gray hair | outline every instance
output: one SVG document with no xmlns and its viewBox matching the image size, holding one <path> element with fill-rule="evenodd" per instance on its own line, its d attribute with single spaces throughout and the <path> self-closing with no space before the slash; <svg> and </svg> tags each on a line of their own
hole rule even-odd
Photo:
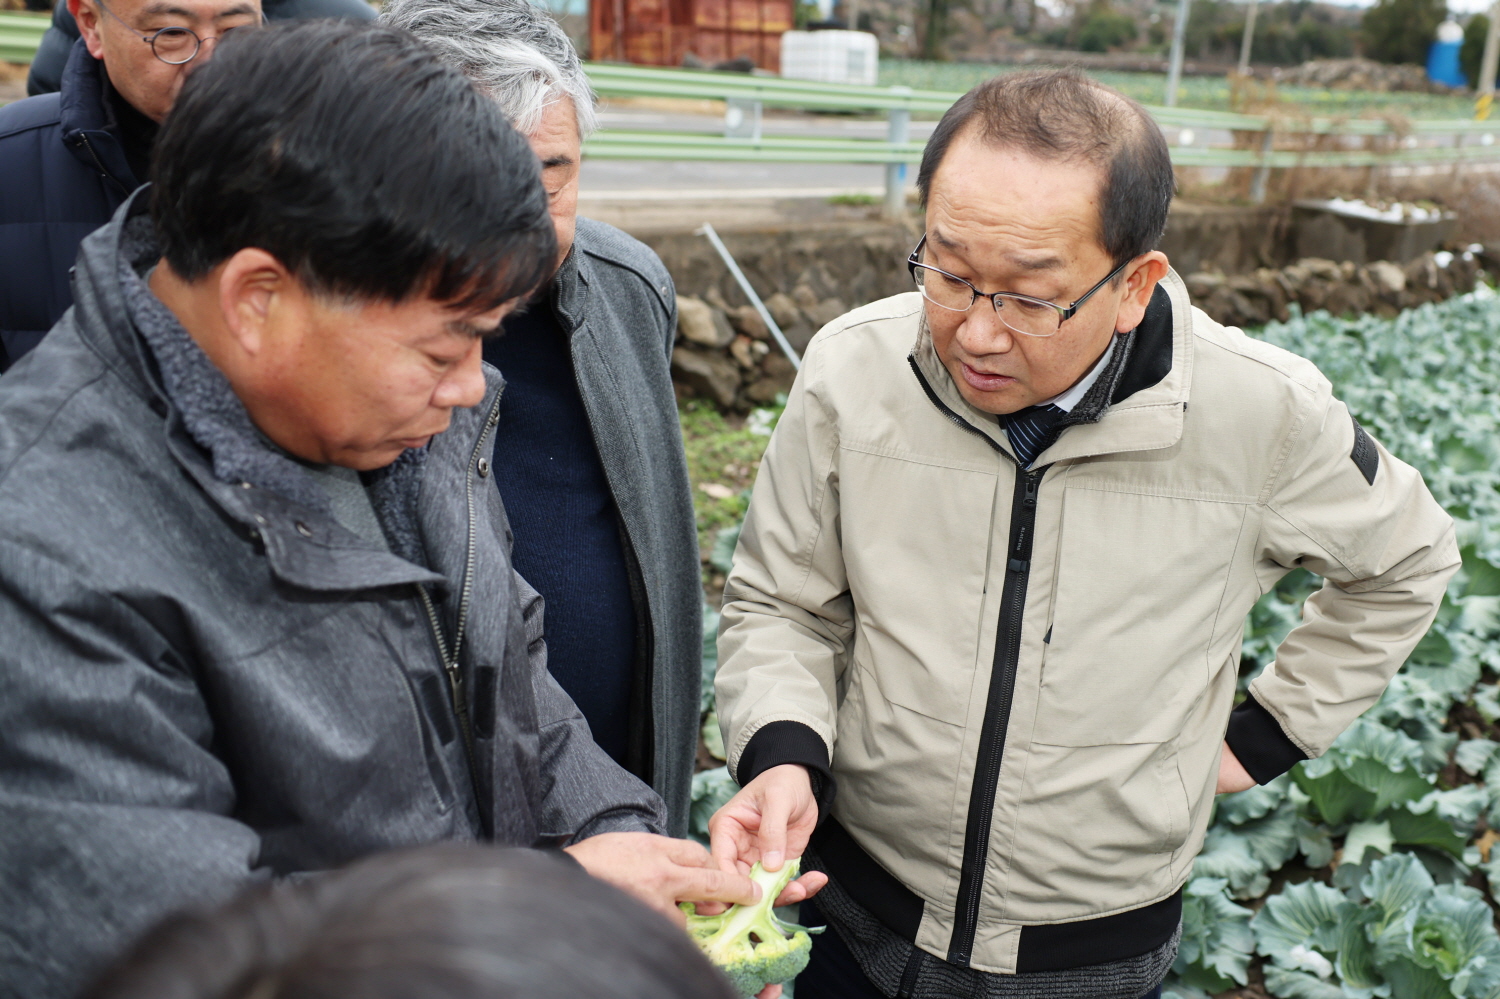
<svg viewBox="0 0 1500 999">
<path fill-rule="evenodd" d="M 538 126 L 545 106 L 563 97 L 571 98 L 576 113 L 580 139 L 585 139 L 598 127 L 594 96 L 572 43 L 557 22 L 542 9 L 527 0 L 390 0 L 383 9 L 381 21 L 412 32 L 436 51 L 439 57 L 471 78 L 480 89 L 496 100 L 517 131 L 529 135 Z"/>
</svg>

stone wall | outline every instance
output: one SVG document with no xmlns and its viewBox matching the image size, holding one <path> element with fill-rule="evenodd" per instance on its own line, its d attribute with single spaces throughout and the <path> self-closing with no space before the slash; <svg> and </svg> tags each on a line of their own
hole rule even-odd
<svg viewBox="0 0 1500 999">
<path fill-rule="evenodd" d="M 1429 252 L 1402 266 L 1385 260 L 1359 265 L 1310 257 L 1279 269 L 1261 268 L 1250 274 L 1231 276 L 1200 271 L 1184 278 L 1194 304 L 1222 323 L 1239 326 L 1261 325 L 1274 319 L 1287 320 L 1291 303 L 1297 303 L 1304 313 L 1322 309 L 1338 315 L 1370 313 L 1390 317 L 1403 310 L 1473 290 L 1483 266 L 1493 270 L 1498 262 L 1485 253 Z"/>
</svg>

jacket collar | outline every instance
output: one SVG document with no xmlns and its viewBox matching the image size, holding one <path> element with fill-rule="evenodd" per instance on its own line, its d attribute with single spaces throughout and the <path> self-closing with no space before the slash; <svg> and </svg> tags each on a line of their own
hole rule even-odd
<svg viewBox="0 0 1500 999">
<path fill-rule="evenodd" d="M 1056 442 L 1034 460 L 1033 467 L 1104 454 L 1165 449 L 1180 440 L 1191 379 L 1191 307 L 1185 286 L 1174 270 L 1157 287 L 1142 323 L 1130 336 L 1120 370 L 1101 378 L 1090 395 L 1108 390 L 1109 400 L 1087 398 L 1080 405 L 1080 419 L 1074 420 Z M 924 322 L 910 361 L 932 399 L 1013 458 L 1011 447 L 997 418 L 968 404 L 936 354 Z"/>
<path fill-rule="evenodd" d="M 584 325 L 587 312 L 589 287 L 593 275 L 587 256 L 578 249 L 577 233 L 569 252 L 553 277 L 547 292 L 564 333 L 570 338 Z"/>
<path fill-rule="evenodd" d="M 393 465 L 365 477 L 395 554 L 349 532 L 334 519 L 327 497 L 298 464 L 264 445 L 228 382 L 146 284 L 143 275 L 160 257 L 143 188 L 127 201 L 109 224 L 86 239 L 79 254 L 74 324 L 81 338 L 164 420 L 167 448 L 192 479 L 244 532 L 262 543 L 273 574 L 300 589 L 347 591 L 415 583 L 445 584 L 444 577 L 422 567 L 416 501 L 426 455 L 409 452 Z M 485 406 L 500 389 L 492 383 Z"/>
<path fill-rule="evenodd" d="M 60 120 L 63 142 L 78 159 L 115 187 L 120 196 L 127 196 L 141 185 L 129 166 L 120 138 L 110 128 L 111 117 L 104 103 L 105 76 L 102 63 L 90 55 L 81 37 L 72 47 L 61 79 L 60 96 Z"/>
</svg>

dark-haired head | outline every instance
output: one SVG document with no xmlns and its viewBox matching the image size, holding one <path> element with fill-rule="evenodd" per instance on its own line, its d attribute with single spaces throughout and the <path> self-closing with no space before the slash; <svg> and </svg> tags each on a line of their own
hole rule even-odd
<svg viewBox="0 0 1500 999">
<path fill-rule="evenodd" d="M 493 102 L 408 33 L 381 25 L 314 20 L 236 31 L 212 62 L 190 76 L 154 148 L 151 211 L 163 254 L 149 284 L 228 379 L 258 427 L 279 447 L 305 460 L 365 470 L 381 467 L 447 428 L 453 408 L 478 405 L 485 393 L 478 337 L 497 328 L 505 313 L 549 276 L 555 263 L 556 241 L 535 155 Z"/>
<path fill-rule="evenodd" d="M 175 917 L 154 931 L 86 994 L 88 999 L 732 999 L 735 993 L 682 930 L 615 888 L 594 879 L 568 859 L 533 851 L 450 845 L 382 855 L 296 884 L 277 884 L 254 889 L 217 911 Z"/>
<path fill-rule="evenodd" d="M 1008 414 L 1061 397 L 1102 365 L 1115 335 L 1129 333 L 1142 321 L 1158 282 L 1168 271 L 1167 257 L 1154 249 L 1163 231 L 1173 189 L 1172 168 L 1160 130 L 1139 105 L 1073 71 L 1051 71 L 1002 76 L 977 86 L 949 109 L 927 143 L 918 181 L 925 206 L 925 235 L 910 264 L 925 301 L 925 319 L 934 349 L 966 402 L 985 413 Z"/>
<path fill-rule="evenodd" d="M 1155 248 L 1164 232 L 1175 183 L 1167 143 L 1149 113 L 1137 102 L 1073 70 L 1027 72 L 997 77 L 975 86 L 949 109 L 929 137 L 919 169 L 918 189 L 925 204 L 935 174 L 951 146 L 961 135 L 994 148 L 1012 148 L 1043 160 L 1087 164 L 1099 170 L 1099 239 L 1113 262 L 1121 264 Z"/>
<path fill-rule="evenodd" d="M 535 157 L 498 108 L 415 38 L 398 29 L 344 21 L 291 22 L 235 33 L 210 65 L 191 76 L 154 148 L 152 212 L 165 257 L 179 277 L 194 281 L 244 247 L 259 247 L 276 257 L 313 291 L 341 299 L 398 302 L 419 294 L 479 313 L 525 294 L 548 275 L 553 241 Z"/>
</svg>

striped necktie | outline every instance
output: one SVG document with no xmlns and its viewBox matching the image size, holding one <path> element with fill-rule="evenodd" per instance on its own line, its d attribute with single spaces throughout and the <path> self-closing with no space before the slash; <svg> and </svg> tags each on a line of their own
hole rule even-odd
<svg viewBox="0 0 1500 999">
<path fill-rule="evenodd" d="M 1053 403 L 1043 406 L 1030 407 L 1009 415 L 1005 422 L 1008 438 L 1022 468 L 1029 468 L 1037 456 L 1053 444 L 1061 432 L 1060 423 L 1068 413 Z"/>
</svg>

